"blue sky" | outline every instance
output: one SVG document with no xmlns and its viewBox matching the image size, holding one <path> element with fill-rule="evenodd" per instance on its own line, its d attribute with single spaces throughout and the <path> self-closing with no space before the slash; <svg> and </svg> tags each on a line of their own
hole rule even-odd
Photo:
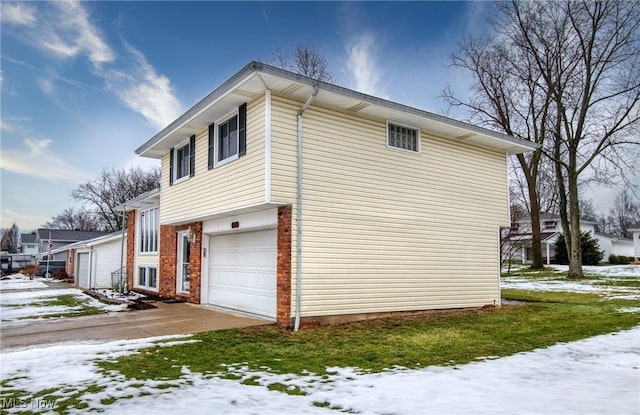
<svg viewBox="0 0 640 415">
<path fill-rule="evenodd" d="M 469 83 L 465 75 L 447 68 L 448 57 L 465 34 L 477 34 L 487 29 L 486 20 L 493 6 L 486 2 L 232 2 L 1 2 L 1 52 L 1 227 L 8 227 L 15 221 L 23 232 L 35 228 L 74 203 L 68 193 L 78 184 L 97 175 L 105 167 L 151 166 L 158 162 L 135 156 L 135 149 L 251 60 L 268 60 L 276 50 L 292 50 L 300 43 L 312 44 L 327 59 L 336 84 L 442 114 L 447 106 L 438 96 L 448 83 L 463 92 Z"/>
</svg>

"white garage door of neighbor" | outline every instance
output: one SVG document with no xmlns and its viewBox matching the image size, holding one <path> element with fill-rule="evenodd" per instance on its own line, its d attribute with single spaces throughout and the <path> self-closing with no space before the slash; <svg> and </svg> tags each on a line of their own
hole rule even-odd
<svg viewBox="0 0 640 415">
<path fill-rule="evenodd" d="M 275 319 L 276 309 L 276 273 L 277 251 L 277 233 L 275 229 L 213 236 L 210 239 L 209 251 L 210 253 L 209 268 L 208 300 L 210 304 L 251 313 Z"/>
<path fill-rule="evenodd" d="M 82 253 L 78 255 L 78 286 L 84 288 L 89 288 L 89 253 Z"/>
</svg>

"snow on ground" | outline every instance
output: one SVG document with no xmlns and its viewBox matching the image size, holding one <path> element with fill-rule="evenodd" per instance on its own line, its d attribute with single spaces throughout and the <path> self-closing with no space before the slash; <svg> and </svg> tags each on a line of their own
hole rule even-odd
<svg viewBox="0 0 640 415">
<path fill-rule="evenodd" d="M 376 374 L 361 374 L 356 369 L 334 368 L 328 382 L 318 382 L 318 376 L 275 375 L 238 370 L 247 378 L 256 376 L 262 385 L 278 382 L 298 385 L 308 394 L 302 397 L 269 390 L 264 386 L 245 386 L 234 380 L 227 380 L 190 372 L 187 368 L 182 368 L 182 377 L 177 380 L 155 381 L 128 380 L 116 373 L 102 374 L 94 364 L 95 359 L 111 359 L 128 354 L 157 342 L 165 346 L 194 341 L 185 336 L 173 336 L 103 343 L 62 344 L 48 347 L 17 350 L 0 353 L 0 374 L 7 388 L 34 393 L 50 388 L 58 389 L 61 396 L 74 394 L 92 384 L 106 389 L 95 393 L 85 392 L 81 400 L 89 405 L 76 413 L 99 409 L 109 414 L 138 414 L 141 408 L 153 408 L 153 413 L 196 414 L 220 413 L 301 414 L 335 413 L 332 409 L 316 407 L 314 402 L 363 414 L 514 414 L 531 414 L 548 413 L 581 414 L 601 413 L 636 414 L 640 412 L 638 393 L 640 389 L 640 326 L 633 329 L 501 358 L 452 367 L 431 367 L 420 370 L 395 369 Z M 105 399 L 116 400 L 110 406 L 100 402 Z"/>
<path fill-rule="evenodd" d="M 595 266 L 585 266 L 583 268 L 584 273 L 595 276 L 610 277 L 620 276 L 629 277 L 636 277 L 640 278 L 640 266 L 636 265 L 617 265 Z M 549 266 L 559 271 L 568 271 L 569 267 L 568 265 L 557 265 L 556 264 Z"/>
<path fill-rule="evenodd" d="M 0 282 L 0 290 L 17 290 L 39 288 L 46 288 L 49 287 L 40 280 L 42 279 L 32 279 L 25 275 L 19 274 L 12 274 L 4 277 Z"/>
<path fill-rule="evenodd" d="M 528 277 L 510 276 L 501 278 L 501 287 L 527 290 L 548 291 L 560 291 L 598 294 L 610 299 L 640 299 L 640 288 L 632 286 L 613 285 L 617 282 L 640 278 L 640 266 L 623 265 L 619 266 L 583 266 L 585 274 L 600 277 L 598 279 L 568 280 L 562 277 L 532 278 L 530 273 Z M 567 272 L 568 266 L 562 265 L 551 265 L 557 272 Z"/>
<path fill-rule="evenodd" d="M 46 305 L 58 297 L 64 295 L 69 295 L 73 296 L 85 306 L 89 306 L 106 312 L 115 311 L 121 311 L 126 309 L 126 304 L 114 305 L 109 305 L 101 302 L 85 294 L 79 289 L 72 288 L 70 289 L 57 289 L 30 291 L 14 292 L 2 292 L 0 295 L 0 319 L 4 325 L 8 322 L 19 320 L 27 318 L 30 319 L 45 315 L 49 316 L 59 314 L 62 316 L 82 309 L 82 306 Z"/>
</svg>

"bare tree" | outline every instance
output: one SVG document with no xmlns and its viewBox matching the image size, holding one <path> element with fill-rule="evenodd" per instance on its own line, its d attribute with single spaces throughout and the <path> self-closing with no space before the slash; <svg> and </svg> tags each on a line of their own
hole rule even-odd
<svg viewBox="0 0 640 415">
<path fill-rule="evenodd" d="M 105 230 L 113 232 L 121 229 L 122 223 L 122 212 L 116 211 L 116 207 L 127 201 L 132 199 L 141 194 L 159 187 L 160 183 L 160 169 L 156 168 L 146 171 L 140 168 L 132 168 L 128 170 L 122 169 L 118 170 L 112 169 L 106 169 L 96 178 L 80 185 L 71 192 L 71 197 L 75 200 L 82 203 L 88 208 L 93 210 L 102 223 Z"/>
<path fill-rule="evenodd" d="M 577 2 L 564 0 L 556 2 L 498 4 L 499 10 L 512 22 L 531 61 L 542 75 L 540 83 L 552 99 L 553 123 L 549 125 L 552 138 L 544 152 L 555 163 L 560 212 L 569 258 L 569 278 L 582 278 L 579 186 L 581 175 L 592 173 L 594 167 L 615 167 L 621 172 L 633 161 L 626 159 L 623 149 L 640 143 L 636 135 L 640 114 L 640 13 L 636 3 L 619 1 Z"/>
<path fill-rule="evenodd" d="M 508 134 L 532 140 L 541 145 L 541 151 L 518 157 L 529 186 L 532 201 L 539 201 L 536 188 L 539 180 L 539 164 L 542 154 L 553 161 L 558 199 L 558 206 L 570 260 L 568 278 L 581 278 L 579 184 L 587 175 L 599 180 L 606 175 L 602 168 L 615 169 L 621 174 L 635 162 L 629 158 L 629 146 L 638 145 L 638 124 L 640 117 L 640 12 L 636 2 L 612 1 L 584 2 L 563 0 L 555 2 L 523 2 L 497 3 L 497 19 L 492 22 L 494 32 L 491 37 L 465 43 L 462 58 L 454 58 L 454 65 L 467 69 L 476 76 L 475 100 L 467 103 L 452 99 L 452 94 L 445 94 L 453 104 L 464 105 L 476 116 L 491 126 L 501 128 Z"/>
<path fill-rule="evenodd" d="M 286 51 L 277 50 L 272 58 L 268 61 L 273 65 L 310 78 L 322 81 L 332 82 L 332 75 L 329 70 L 327 60 L 316 51 L 312 45 L 308 44 L 299 44 L 293 54 Z"/>
<path fill-rule="evenodd" d="M 105 229 L 104 224 L 96 214 L 85 209 L 76 210 L 76 209 L 72 207 L 66 209 L 61 213 L 51 218 L 53 219 L 45 224 L 45 228 L 56 229 L 72 230 L 95 231 L 101 231 Z"/>
<path fill-rule="evenodd" d="M 443 95 L 450 105 L 463 107 L 470 111 L 471 120 L 488 128 L 500 131 L 508 135 L 531 141 L 539 145 L 538 149 L 532 152 L 515 156 L 520 167 L 521 174 L 516 175 L 522 198 L 531 216 L 532 238 L 532 263 L 531 268 L 538 269 L 543 267 L 541 244 L 540 213 L 540 178 L 544 160 L 542 148 L 548 135 L 547 129 L 552 108 L 552 97 L 543 87 L 540 82 L 542 75 L 539 70 L 532 62 L 508 19 L 491 21 L 495 33 L 487 37 L 467 38 L 461 45 L 461 51 L 451 57 L 452 65 L 468 72 L 473 76 L 474 81 L 469 100 L 463 100 L 457 97 L 450 88 L 446 88 Z"/>
<path fill-rule="evenodd" d="M 610 227 L 609 231 L 614 234 L 621 237 L 628 238 L 632 236 L 629 230 L 634 224 L 640 221 L 640 202 L 634 199 L 632 195 L 626 190 L 617 196 L 612 207 L 611 207 L 607 221 Z"/>
</svg>

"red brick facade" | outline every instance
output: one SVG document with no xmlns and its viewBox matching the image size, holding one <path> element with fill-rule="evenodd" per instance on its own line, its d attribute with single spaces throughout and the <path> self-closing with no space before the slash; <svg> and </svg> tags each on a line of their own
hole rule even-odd
<svg viewBox="0 0 640 415">
<path fill-rule="evenodd" d="M 135 274 L 134 270 L 135 244 L 135 234 L 137 211 L 133 210 L 127 213 L 127 229 L 126 252 L 126 268 L 127 286 L 129 290 L 132 290 L 134 286 L 134 278 Z"/>
<path fill-rule="evenodd" d="M 67 251 L 66 262 L 66 268 L 65 270 L 69 277 L 74 277 L 74 281 L 77 283 L 74 276 L 75 272 L 74 268 L 75 264 L 75 255 L 76 251 L 75 249 L 71 249 Z"/>
<path fill-rule="evenodd" d="M 193 303 L 199 304 L 200 302 L 202 235 L 202 222 L 195 222 L 193 223 L 177 226 L 160 225 L 160 231 L 159 270 L 158 293 L 161 297 L 176 298 Z M 178 232 L 187 230 L 190 229 L 195 239 L 191 244 L 189 261 L 191 270 L 190 275 L 190 290 L 188 295 L 177 293 L 177 248 Z"/>
<path fill-rule="evenodd" d="M 291 243 L 292 237 L 291 233 L 292 229 L 292 205 L 278 207 L 277 242 L 277 260 L 276 315 L 277 324 L 283 327 L 291 327 Z"/>
</svg>

